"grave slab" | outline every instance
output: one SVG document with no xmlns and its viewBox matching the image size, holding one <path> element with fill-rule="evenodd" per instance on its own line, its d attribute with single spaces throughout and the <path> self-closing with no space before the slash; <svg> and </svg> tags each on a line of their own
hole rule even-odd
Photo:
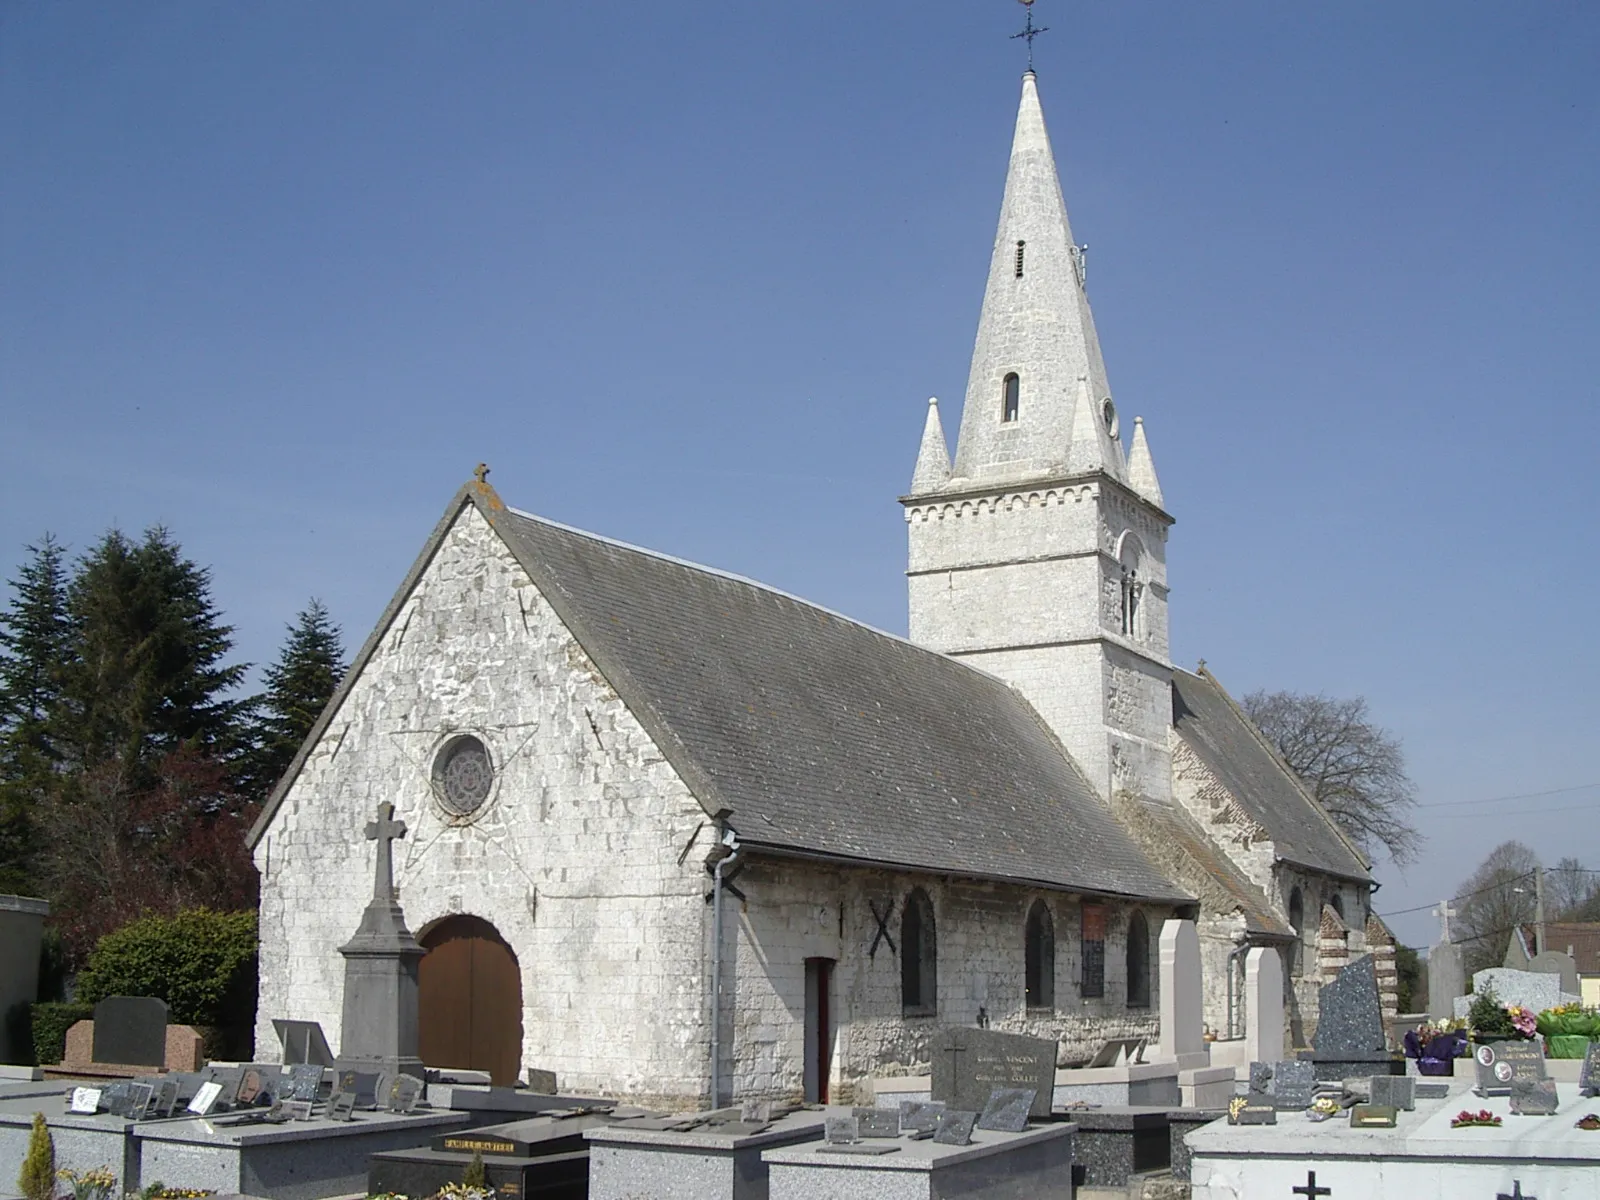
<svg viewBox="0 0 1600 1200">
<path fill-rule="evenodd" d="M 944 1146 L 928 1140 L 901 1142 L 900 1152 L 879 1157 L 849 1157 L 819 1153 L 824 1143 L 815 1141 L 762 1153 L 770 1173 L 770 1200 L 952 1200 L 956 1197 L 990 1200 L 1072 1200 L 1073 1150 L 1077 1126 L 1070 1121 L 1031 1128 L 1019 1134 L 977 1130 L 969 1146 Z"/>
<path fill-rule="evenodd" d="M 932 1040 L 932 1098 L 946 1102 L 953 1109 L 982 1112 L 994 1088 L 1032 1088 L 1036 1094 L 1030 1116 L 1044 1117 L 1049 1115 L 1056 1070 L 1057 1042 L 978 1028 L 954 1026 L 941 1029 Z"/>
<path fill-rule="evenodd" d="M 822 1136 L 824 1113 L 817 1110 L 783 1116 L 759 1133 L 731 1135 L 699 1130 L 684 1132 L 647 1130 L 614 1125 L 589 1131 L 589 1200 L 769 1200 L 769 1168 L 762 1158 L 764 1151 L 815 1141 Z"/>
<path fill-rule="evenodd" d="M 1088 1187 L 1124 1188 L 1134 1174 L 1168 1168 L 1171 1163 L 1171 1139 L 1168 1109 L 1160 1106 L 1111 1106 L 1098 1109 L 1073 1112 L 1072 1120 L 1079 1128 L 1074 1143 L 1074 1162 L 1083 1168 L 1083 1184 Z"/>
</svg>

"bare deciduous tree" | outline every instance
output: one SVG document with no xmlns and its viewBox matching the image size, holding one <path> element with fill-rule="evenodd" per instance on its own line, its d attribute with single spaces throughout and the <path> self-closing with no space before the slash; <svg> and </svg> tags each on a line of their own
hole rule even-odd
<svg viewBox="0 0 1600 1200">
<path fill-rule="evenodd" d="M 1453 932 L 1454 940 L 1461 945 L 1468 974 L 1503 963 L 1512 933 L 1516 926 L 1534 920 L 1536 903 L 1534 874 L 1540 863 L 1535 851 L 1513 839 L 1497 846 L 1459 888 L 1456 903 L 1458 914 Z"/>
<path fill-rule="evenodd" d="M 1577 919 L 1575 915 L 1582 911 L 1595 890 L 1595 876 L 1584 868 L 1579 859 L 1570 856 L 1563 858 L 1545 874 L 1546 914 L 1552 920 Z"/>
<path fill-rule="evenodd" d="M 1406 772 L 1401 741 L 1372 721 L 1364 698 L 1343 699 L 1297 693 L 1255 691 L 1242 698 L 1242 708 L 1351 840 L 1370 855 L 1382 849 L 1399 865 L 1415 861 L 1423 840 L 1411 823 L 1415 787 Z"/>
</svg>

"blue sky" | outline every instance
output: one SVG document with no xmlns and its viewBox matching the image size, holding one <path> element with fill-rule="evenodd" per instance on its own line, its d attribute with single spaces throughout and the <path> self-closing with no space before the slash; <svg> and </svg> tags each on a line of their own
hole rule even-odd
<svg viewBox="0 0 1600 1200">
<path fill-rule="evenodd" d="M 358 644 L 457 485 L 485 458 L 508 502 L 582 527 L 749 575 L 896 632 L 905 630 L 903 492 L 929 394 L 956 428 L 1022 69 L 1021 7 L 1005 0 L 558 5 L 495 3 L 7 3 L 0 16 L 0 570 L 46 529 L 81 549 L 107 527 L 166 523 L 213 575 L 244 659 L 267 660 L 307 597 L 322 596 Z M 1379 912 L 1434 902 L 1508 836 L 1600 868 L 1594 632 L 1600 153 L 1600 8 L 1582 3 L 1041 3 L 1040 85 L 1119 408 L 1144 416 L 1175 525 L 1170 542 L 1174 657 L 1207 664 L 1237 695 L 1259 686 L 1362 696 L 1406 744 L 1431 839 L 1423 862 L 1403 874 L 1385 866 Z M 1402 937 L 1426 939 L 1426 914 L 1396 919 Z M 1464 804 L 1563 788 L 1538 799 Z"/>
</svg>

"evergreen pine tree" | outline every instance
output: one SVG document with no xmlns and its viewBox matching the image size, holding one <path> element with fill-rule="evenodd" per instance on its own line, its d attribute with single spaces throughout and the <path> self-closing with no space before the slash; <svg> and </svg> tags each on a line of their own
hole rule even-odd
<svg viewBox="0 0 1600 1200">
<path fill-rule="evenodd" d="M 43 1113 L 35 1113 L 27 1149 L 16 1186 L 24 1200 L 51 1200 L 56 1191 L 56 1173 L 53 1141 Z"/>
<path fill-rule="evenodd" d="M 48 719 L 56 701 L 65 664 L 71 657 L 72 628 L 67 611 L 67 585 L 63 547 L 48 533 L 37 544 L 26 548 L 30 557 L 10 583 L 12 598 L 0 617 L 0 891 L 24 891 L 35 849 L 36 831 L 35 810 L 51 782 L 56 755 L 48 734 Z"/>
<path fill-rule="evenodd" d="M 264 799 L 287 771 L 293 759 L 337 687 L 345 669 L 342 633 L 321 601 L 314 598 L 288 628 L 288 634 L 275 663 L 265 671 L 266 692 L 255 698 L 256 734 L 248 791 L 256 798 Z"/>
<path fill-rule="evenodd" d="M 240 680 L 246 667 L 221 662 L 232 646 L 232 627 L 224 624 L 211 599 L 209 572 L 187 559 L 165 529 L 157 527 L 136 544 L 114 529 L 82 560 L 69 588 L 69 610 L 76 632 L 76 652 L 63 673 L 60 698 L 51 722 L 51 736 L 69 765 L 81 769 L 116 764 L 130 781 L 146 781 L 156 759 L 182 749 L 199 750 L 225 761 L 240 750 L 243 703 L 225 696 Z"/>
</svg>

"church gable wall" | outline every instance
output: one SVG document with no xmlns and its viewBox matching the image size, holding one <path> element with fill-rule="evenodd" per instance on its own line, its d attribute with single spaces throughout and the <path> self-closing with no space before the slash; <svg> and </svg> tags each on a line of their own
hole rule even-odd
<svg viewBox="0 0 1600 1200">
<path fill-rule="evenodd" d="M 1156 1036 L 1159 1010 L 1157 934 L 1170 910 L 1147 907 L 1149 1005 L 1128 1007 L 1126 940 L 1132 905 L 1105 901 L 1104 996 L 1082 997 L 1081 901 L 1077 897 L 1014 886 L 883 871 L 840 869 L 780 861 L 753 863 L 737 880 L 747 899 L 738 910 L 736 962 L 728 1027 L 733 1040 L 732 1067 L 735 1095 L 800 1096 L 805 1074 L 806 957 L 834 959 L 831 1005 L 835 1036 L 831 1099 L 847 1103 L 867 1076 L 921 1074 L 930 1068 L 930 1039 L 940 1025 L 970 1025 L 985 1019 L 992 1028 L 1059 1039 L 1063 1061 L 1086 1060 L 1106 1037 Z M 900 948 L 905 900 L 915 886 L 925 890 L 934 907 L 938 996 L 937 1015 L 907 1017 L 902 1010 Z M 1029 1009 L 1025 1002 L 1025 930 L 1028 911 L 1036 899 L 1048 904 L 1055 934 L 1055 1002 L 1051 1010 Z M 883 938 L 876 913 L 889 913 Z"/>
<path fill-rule="evenodd" d="M 372 846 L 361 837 L 379 802 L 391 801 L 410 831 L 395 847 L 395 880 L 410 927 L 419 934 L 451 913 L 473 914 L 492 923 L 518 956 L 523 994 L 523 1065 L 556 1070 L 564 1089 L 697 1096 L 705 1089 L 702 862 L 711 837 L 702 808 L 475 507 L 462 512 L 325 731 L 255 850 L 261 885 L 261 986 L 257 1043 L 260 1054 L 276 1046 L 271 1017 L 318 1019 L 336 1046 L 340 1027 L 344 963 L 336 948 L 350 937 L 372 889 Z M 440 746 L 456 733 L 471 733 L 487 745 L 497 774 L 490 796 L 471 817 L 451 817 L 436 797 L 430 774 Z"/>
<path fill-rule="evenodd" d="M 1274 880 L 1276 850 L 1265 830 L 1238 804 L 1230 791 L 1211 771 L 1181 736 L 1173 729 L 1170 739 L 1173 795 L 1202 827 L 1213 842 L 1245 876 L 1279 907 L 1280 915 L 1287 913 L 1277 898 Z"/>
</svg>

